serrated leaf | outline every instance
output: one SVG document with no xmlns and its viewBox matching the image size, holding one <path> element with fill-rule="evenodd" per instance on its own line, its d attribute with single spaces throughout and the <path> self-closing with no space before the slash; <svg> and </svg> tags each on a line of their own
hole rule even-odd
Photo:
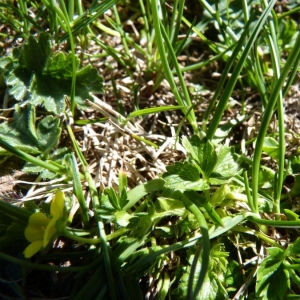
<svg viewBox="0 0 300 300">
<path fill-rule="evenodd" d="M 189 155 L 190 156 L 197 162 L 199 163 L 198 158 L 198 145 L 200 145 L 201 141 L 199 137 L 197 136 L 193 136 L 193 142 L 192 144 L 191 140 L 184 136 L 182 139 L 182 143 L 184 147 L 187 151 Z"/>
<path fill-rule="evenodd" d="M 287 249 L 286 249 L 284 253 L 285 257 L 292 256 L 290 255 L 295 255 L 300 256 L 300 237 L 298 238 L 297 238 L 295 242 L 293 244 L 289 245 Z"/>
<path fill-rule="evenodd" d="M 278 160 L 279 150 L 278 148 L 279 146 L 278 142 L 273 138 L 271 137 L 266 137 L 264 140 L 263 146 L 262 150 L 266 153 L 271 157 L 277 160 Z"/>
<path fill-rule="evenodd" d="M 106 188 L 104 192 L 108 197 L 109 201 L 112 206 L 113 207 L 118 210 L 121 210 L 121 208 L 118 197 L 115 190 L 112 188 L 107 188 L 107 190 Z"/>
<path fill-rule="evenodd" d="M 191 139 L 184 138 L 182 142 L 189 154 L 198 164 L 202 171 L 204 176 L 209 177 L 214 168 L 216 163 L 217 163 L 217 155 L 211 142 L 206 139 L 200 140 L 200 139 L 197 135 L 193 135 Z"/>
<path fill-rule="evenodd" d="M 182 191 L 189 190 L 201 191 L 209 189 L 209 186 L 205 180 L 201 179 L 200 179 L 196 181 L 188 181 L 183 179 L 178 175 L 172 174 L 174 175 L 170 175 L 163 178 L 165 182 L 165 187 L 174 190 L 178 190 Z"/>
<path fill-rule="evenodd" d="M 200 179 L 200 175 L 198 169 L 187 162 L 182 163 L 178 162 L 177 162 L 172 166 L 167 166 L 166 168 L 168 172 L 168 174 L 175 174 L 182 178 L 183 180 L 192 181 L 196 181 Z"/>
<path fill-rule="evenodd" d="M 238 173 L 239 169 L 239 165 L 237 162 L 237 158 L 235 158 L 233 150 L 231 147 L 223 146 L 219 149 L 217 156 L 218 156 L 213 172 L 222 176 L 223 177 L 227 178 L 235 176 Z M 215 176 L 213 177 L 217 177 L 219 176 Z"/>
<path fill-rule="evenodd" d="M 44 68 L 51 53 L 50 35 L 41 32 L 38 42 L 33 36 L 28 37 L 28 42 L 23 46 L 22 51 L 23 49 L 21 56 L 19 60 L 21 65 L 25 66 L 27 70 L 31 70 L 37 74 L 42 72 Z"/>
<path fill-rule="evenodd" d="M 270 299 L 279 300 L 284 298 L 287 288 L 287 279 L 286 274 L 283 269 L 283 258 L 284 260 L 283 250 L 276 248 L 269 248 L 268 251 L 270 255 L 264 259 L 260 266 L 258 270 L 257 276 L 256 289 L 256 296 L 265 299 Z"/>
<path fill-rule="evenodd" d="M 17 64 L 11 59 L 1 60 L 0 66 L 10 65 L 10 70 L 5 72 L 1 70 L 5 79 L 6 83 L 9 87 L 9 92 L 17 101 L 27 100 L 35 106 L 44 105 L 47 111 L 59 114 L 65 110 L 65 97 L 70 95 L 71 91 L 73 72 L 73 54 L 66 55 L 61 52 L 57 54 L 51 54 L 50 41 L 50 36 L 46 34 L 41 34 L 38 41 L 34 37 L 30 37 L 27 44 L 23 45 L 20 56 Z M 75 57 L 76 80 L 75 93 L 75 101 L 81 108 L 85 107 L 85 99 L 92 99 L 90 92 L 102 92 L 103 80 L 99 75 L 97 70 L 89 65 L 83 68 L 79 69 L 79 59 Z"/>
<path fill-rule="evenodd" d="M 222 284 L 222 283 L 213 271 L 214 270 L 209 270 L 205 278 L 202 286 L 200 291 L 195 299 L 215 300 L 219 300 L 228 299 L 228 295 Z M 187 299 L 187 289 L 189 282 L 189 277 L 191 269 L 189 265 L 183 274 L 183 275 L 180 279 L 180 283 L 178 287 L 173 291 L 171 299 L 179 300 L 180 299 Z M 195 286 L 198 280 L 201 267 L 201 261 L 199 260 L 196 265 L 195 271 L 195 275 L 193 279 L 193 286 Z M 193 254 L 189 256 L 189 261 L 191 265 L 194 258 Z"/>
<path fill-rule="evenodd" d="M 39 121 L 36 129 L 35 112 L 35 108 L 29 104 L 22 108 L 16 104 L 13 121 L 0 124 L 0 134 L 1 138 L 13 146 L 28 153 L 36 154 L 41 153 L 46 154 L 53 150 L 57 143 L 60 136 L 61 130 L 59 126 L 60 121 L 52 116 L 48 116 Z"/>
<path fill-rule="evenodd" d="M 29 89 L 32 95 L 30 102 L 36 106 L 40 105 L 44 105 L 47 111 L 57 114 L 61 113 L 65 108 L 65 95 L 69 95 L 71 87 L 70 81 L 66 80 L 61 80 L 45 75 L 41 74 L 40 76 L 35 76 L 35 77 L 30 86 Z"/>
<path fill-rule="evenodd" d="M 52 150 L 57 144 L 61 133 L 61 128 L 59 127 L 60 121 L 59 119 L 54 117 L 50 115 L 42 119 L 38 124 L 36 134 L 37 132 L 38 145 L 39 149 L 43 152 L 48 152 Z"/>
<path fill-rule="evenodd" d="M 23 67 L 17 67 L 17 68 L 8 74 L 6 81 L 7 86 L 11 86 L 9 90 L 9 94 L 13 96 L 16 100 L 20 101 L 27 97 L 28 93 L 28 86 L 29 86 L 32 79 L 32 75 L 30 71 L 29 71 Z"/>
<path fill-rule="evenodd" d="M 73 66 L 72 68 L 73 60 L 71 52 L 67 57 L 64 53 L 60 52 L 61 53 L 54 54 L 48 61 L 46 69 L 43 75 L 47 75 L 53 78 L 62 79 L 68 79 L 72 78 Z M 75 62 L 76 66 L 76 70 L 78 68 L 79 64 L 79 60 L 76 56 Z"/>
<path fill-rule="evenodd" d="M 208 182 L 212 185 L 222 185 L 230 182 L 231 180 L 231 178 L 227 178 L 217 177 L 219 178 L 215 177 L 210 177 L 212 178 L 209 178 Z"/>
<path fill-rule="evenodd" d="M 278 265 L 276 269 L 268 279 L 269 280 L 265 281 L 265 286 L 259 285 L 260 289 L 258 290 L 257 295 L 261 298 L 259 299 L 269 300 L 267 299 L 281 300 L 285 298 L 287 291 L 288 286 L 287 282 L 288 280 L 287 275 L 282 264 Z"/>
</svg>

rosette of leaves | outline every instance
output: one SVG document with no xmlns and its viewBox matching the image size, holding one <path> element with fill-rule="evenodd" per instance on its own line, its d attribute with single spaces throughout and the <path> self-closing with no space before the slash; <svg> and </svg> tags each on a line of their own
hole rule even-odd
<svg viewBox="0 0 300 300">
<path fill-rule="evenodd" d="M 230 182 L 231 178 L 239 172 L 239 166 L 236 155 L 234 153 L 232 147 L 221 146 L 217 152 L 211 142 L 205 139 L 201 139 L 195 135 L 189 139 L 184 137 L 182 141 L 184 146 L 187 151 L 189 159 L 183 163 L 177 162 L 172 166 L 167 166 L 167 172 L 162 176 L 165 181 L 165 187 L 171 189 L 185 191 L 189 190 L 200 191 L 208 190 L 211 185 L 221 185 Z"/>
<path fill-rule="evenodd" d="M 43 105 L 47 111 L 55 114 L 59 114 L 65 110 L 65 96 L 70 96 L 73 73 L 73 53 L 67 54 L 61 52 L 53 53 L 51 49 L 50 35 L 41 32 L 38 42 L 34 37 L 30 36 L 27 42 L 19 49 L 14 48 L 12 56 L 6 56 L 0 59 L 0 74 L 8 88 L 8 93 L 18 101 L 28 101 L 35 106 Z M 90 92 L 102 92 L 102 87 L 103 80 L 96 69 L 89 65 L 79 69 L 80 60 L 75 56 L 76 77 L 75 100 L 79 107 L 84 107 L 84 99 L 91 99 Z"/>
</svg>

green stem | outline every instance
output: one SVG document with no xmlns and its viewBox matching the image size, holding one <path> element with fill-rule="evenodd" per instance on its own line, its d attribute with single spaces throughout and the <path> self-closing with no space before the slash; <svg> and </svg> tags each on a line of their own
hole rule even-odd
<svg viewBox="0 0 300 300">
<path fill-rule="evenodd" d="M 248 213 L 245 214 L 246 218 L 250 221 L 260 225 L 264 225 L 273 227 L 284 228 L 300 228 L 300 221 L 293 221 L 275 220 L 271 220 L 261 219 L 259 215 L 248 212 Z"/>
<path fill-rule="evenodd" d="M 62 234 L 64 236 L 80 243 L 85 244 L 92 244 L 90 245 L 100 244 L 101 242 L 101 238 L 86 238 L 82 237 L 70 232 L 70 231 L 66 229 Z"/>
<path fill-rule="evenodd" d="M 2 139 L 0 139 L 0 146 L 9 152 L 18 157 L 21 159 L 46 169 L 54 173 L 65 174 L 67 173 L 65 167 L 61 166 L 59 167 L 55 165 L 46 162 L 42 160 L 24 152 L 12 146 L 6 142 Z"/>
<path fill-rule="evenodd" d="M 0 200 L 0 212 L 2 212 L 10 216 L 11 217 L 15 218 L 25 223 L 28 223 L 29 217 L 34 213 L 24 208 L 20 208 L 11 204 L 8 203 Z M 0 197 L 1 199 L 1 195 Z"/>
<path fill-rule="evenodd" d="M 300 56 L 300 35 L 299 32 L 294 46 L 289 56 L 278 80 L 276 85 L 274 85 L 270 96 L 268 104 L 263 116 L 260 128 L 257 138 L 253 158 L 252 181 L 252 191 L 253 201 L 255 208 L 255 212 L 258 212 L 258 184 L 259 178 L 260 162 L 264 140 L 266 135 L 267 130 L 269 126 L 270 120 L 273 114 L 273 110 L 277 100 L 277 97 L 281 91 L 282 88 L 291 69 L 299 62 Z M 279 197 L 281 195 L 276 195 Z"/>
<path fill-rule="evenodd" d="M 188 198 L 181 193 L 180 198 L 184 204 L 195 216 L 198 222 L 201 229 L 202 237 L 202 243 L 198 247 L 197 251 L 194 258 L 189 279 L 188 290 L 188 294 L 187 299 L 196 299 L 199 292 L 204 282 L 205 277 L 208 270 L 209 262 L 210 246 L 210 242 L 207 224 L 205 218 L 197 206 Z M 200 253 L 202 247 L 202 254 L 201 269 L 197 283 L 194 291 L 192 291 L 193 287 L 194 277 L 195 273 L 195 269 Z"/>
<path fill-rule="evenodd" d="M 107 242 L 105 230 L 103 221 L 96 211 L 96 208 L 100 207 L 100 203 L 97 190 L 94 182 L 88 170 L 88 164 L 85 159 L 79 147 L 72 130 L 71 131 L 71 126 L 67 125 L 69 135 L 70 135 L 76 153 L 82 165 L 82 169 L 88 184 L 91 195 L 93 206 L 95 213 L 95 218 L 98 224 L 101 247 L 103 252 L 105 269 L 106 271 L 107 280 L 111 295 L 111 299 L 117 299 L 116 296 L 112 271 L 110 255 L 110 250 L 109 245 Z"/>
</svg>

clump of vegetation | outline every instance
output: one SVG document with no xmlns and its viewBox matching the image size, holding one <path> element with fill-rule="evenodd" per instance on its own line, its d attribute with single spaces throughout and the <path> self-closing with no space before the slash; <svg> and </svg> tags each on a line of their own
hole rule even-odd
<svg viewBox="0 0 300 300">
<path fill-rule="evenodd" d="M 295 0 L 286 4 L 274 1 L 115 1 L 23 1 L 0 3 L 2 24 L 1 31 L 0 85 L 1 97 L 0 150 L 2 169 L 0 173 L 2 184 L 0 207 L 0 294 L 3 299 L 229 299 L 284 299 L 300 297 L 299 204 L 300 165 L 299 146 L 300 123 L 297 116 L 299 63 L 300 59 L 299 8 Z"/>
</svg>

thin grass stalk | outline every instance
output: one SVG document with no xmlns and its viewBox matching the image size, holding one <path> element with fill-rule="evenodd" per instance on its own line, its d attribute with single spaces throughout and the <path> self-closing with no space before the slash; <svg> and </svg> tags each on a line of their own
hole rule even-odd
<svg viewBox="0 0 300 300">
<path fill-rule="evenodd" d="M 184 114 L 187 114 L 188 108 L 192 106 L 193 106 L 191 99 L 182 74 L 180 67 L 178 63 L 176 55 L 174 51 L 166 33 L 162 25 L 161 27 L 161 31 L 165 41 L 167 47 L 169 51 L 169 54 L 173 62 L 176 72 L 176 76 L 177 74 L 183 93 L 184 101 L 180 101 L 188 107 L 183 109 Z M 187 118 L 192 126 L 195 133 L 199 133 L 199 130 L 197 122 L 194 111 L 192 111 L 188 116 Z M 180 94 L 179 96 L 180 100 L 181 100 Z M 182 105 L 180 102 L 178 104 Z"/>
<path fill-rule="evenodd" d="M 20 150 L 1 139 L 0 140 L 0 146 L 17 157 L 23 160 L 46 169 L 54 173 L 63 174 L 67 174 L 67 171 L 65 167 L 50 161 L 46 162 L 29 154 L 25 153 L 24 151 Z"/>
<path fill-rule="evenodd" d="M 215 56 L 206 60 L 202 62 L 197 63 L 184 67 L 181 68 L 181 73 L 193 71 L 199 69 L 210 64 L 215 61 L 216 61 L 221 58 L 225 56 L 225 55 L 228 51 L 232 50 L 235 45 L 232 45 L 227 48 L 227 49 L 222 52 L 221 52 Z M 176 74 L 176 70 L 173 70 L 172 73 L 175 74 Z"/>
<path fill-rule="evenodd" d="M 88 209 L 84 196 L 81 182 L 80 177 L 80 175 L 76 160 L 74 155 L 72 152 L 67 158 L 69 162 L 70 167 L 72 171 L 73 179 L 74 193 L 76 196 L 78 200 L 80 207 L 81 214 L 84 227 L 84 229 L 89 229 L 90 227 Z"/>
<path fill-rule="evenodd" d="M 178 63 L 176 56 L 174 52 L 171 44 L 166 32 L 160 22 L 158 15 L 157 4 L 157 0 L 151 0 L 152 7 L 154 26 L 156 34 L 157 40 L 157 45 L 160 55 L 163 68 L 171 89 L 176 99 L 177 103 L 181 106 L 186 106 L 187 108 L 182 110 L 186 116 L 188 109 L 192 104 Z M 168 49 L 178 75 L 181 86 L 184 94 L 185 100 L 183 101 L 179 92 L 172 73 L 167 58 L 163 41 L 163 36 Z M 195 133 L 199 133 L 199 130 L 194 112 L 193 110 L 187 117 Z"/>
<path fill-rule="evenodd" d="M 219 53 L 220 52 L 218 48 L 215 43 L 214 43 L 207 38 L 206 39 L 205 35 L 200 32 L 196 27 L 192 27 L 192 31 L 194 32 L 200 37 L 202 41 L 208 45 L 211 50 L 215 53 Z M 182 17 L 182 21 L 189 27 L 193 26 L 192 25 L 192 23 L 188 21 L 185 17 Z"/>
<path fill-rule="evenodd" d="M 84 12 L 82 6 L 82 1 L 80 0 L 74 0 L 76 1 L 76 5 L 78 12 L 78 13 L 80 16 L 84 14 Z"/>
<path fill-rule="evenodd" d="M 113 275 L 110 256 L 111 255 L 111 251 L 108 244 L 106 239 L 106 235 L 102 218 L 95 212 L 95 218 L 97 222 L 98 226 L 99 235 L 101 240 L 101 246 L 103 254 L 105 270 L 106 270 L 106 277 L 110 292 L 110 299 L 117 299 L 115 291 Z M 97 189 L 94 182 L 88 169 L 88 164 L 85 159 L 80 149 L 73 133 L 70 126 L 67 125 L 68 132 L 71 138 L 76 153 L 82 165 L 82 169 L 88 184 L 90 191 L 94 210 L 99 207 L 100 207 L 100 203 Z"/>
<path fill-rule="evenodd" d="M 262 219 L 256 214 L 252 214 L 254 213 L 247 212 L 246 215 L 247 219 L 250 221 L 260 225 L 264 225 L 272 227 L 281 228 L 287 228 L 292 229 L 290 228 L 295 228 L 299 229 L 300 227 L 300 221 L 292 221 L 276 220 L 272 220 Z"/>
<path fill-rule="evenodd" d="M 260 97 L 262 102 L 263 109 L 265 109 L 267 105 L 268 100 L 267 99 L 266 87 L 265 85 L 261 64 L 262 63 L 258 52 L 256 42 L 255 43 L 255 47 L 253 56 L 254 66 L 254 72 L 256 80 L 256 84 L 260 93 Z"/>
<path fill-rule="evenodd" d="M 243 52 L 230 78 L 222 95 L 211 122 L 207 132 L 207 138 L 212 140 L 216 131 L 218 127 L 223 114 L 226 108 L 228 100 L 229 100 L 239 75 L 247 58 L 252 46 L 258 35 L 262 27 L 266 21 L 276 1 L 277 0 L 272 0 L 267 8 L 263 12 L 252 33 L 246 45 L 243 50 Z M 233 56 L 237 56 L 238 52 L 243 48 L 243 42 L 247 35 L 250 24 L 251 18 L 250 18 L 248 23 L 246 24 L 245 29 L 235 50 Z"/>
<path fill-rule="evenodd" d="M 206 129 L 206 125 L 208 121 L 214 106 L 219 96 L 228 77 L 229 72 L 233 64 L 238 57 L 239 53 L 242 48 L 247 35 L 250 21 L 246 25 L 243 33 L 241 37 L 232 54 L 227 62 L 220 79 L 215 92 L 213 98 L 210 102 L 208 107 L 204 115 L 202 129 L 205 133 Z M 214 129 L 213 134 L 210 139 L 212 139 L 218 126 L 221 119 L 223 113 L 225 109 L 229 98 L 234 87 L 235 82 L 230 83 L 230 79 L 224 91 L 225 92 L 229 87 L 232 91 L 226 92 L 226 97 L 221 97 L 220 101 L 210 125 L 209 130 L 213 125 Z M 210 137 L 209 132 L 207 134 L 209 139 Z M 245 60 L 247 58 L 244 58 L 244 62 Z"/>
<path fill-rule="evenodd" d="M 260 128 L 258 134 L 255 147 L 253 159 L 252 174 L 252 191 L 253 201 L 255 208 L 255 212 L 258 213 L 258 182 L 259 178 L 260 162 L 263 145 L 266 134 L 267 129 L 269 125 L 278 96 L 286 80 L 289 73 L 293 68 L 299 64 L 300 58 L 300 34 L 298 34 L 294 47 L 290 53 L 285 65 L 278 80 L 276 85 L 274 85 L 272 91 L 270 95 L 268 104 L 263 116 Z M 293 71 L 290 75 L 294 75 Z"/>
<path fill-rule="evenodd" d="M 277 106 L 278 124 L 279 132 L 278 163 L 278 171 L 276 177 L 276 182 L 274 192 L 274 200 L 273 213 L 277 214 L 277 218 L 280 218 L 280 198 L 283 184 L 284 176 L 285 150 L 285 132 L 283 100 L 282 89 L 278 95 L 277 102 Z M 268 21 L 268 25 L 270 31 L 270 35 L 268 35 L 268 41 L 270 49 L 271 59 L 273 67 L 274 76 L 273 87 L 277 84 L 277 81 L 280 76 L 280 55 L 278 47 L 276 30 L 275 29 L 275 24 L 274 18 L 276 18 L 276 14 L 273 14 L 273 18 Z M 268 4 L 266 0 L 264 0 L 264 6 L 267 6 Z"/>
<path fill-rule="evenodd" d="M 71 28 L 70 23 L 68 18 L 68 14 L 63 0 L 59 0 L 60 5 L 62 9 L 62 11 L 60 10 L 58 6 L 55 6 L 56 11 L 60 18 L 65 22 L 68 34 L 69 34 L 69 40 L 71 49 L 72 57 L 72 72 L 71 93 L 70 97 L 71 101 L 71 106 L 70 108 L 73 116 L 74 116 L 76 103 L 75 104 L 75 99 L 76 79 L 76 67 L 77 69 L 76 63 L 75 46 Z"/>
<path fill-rule="evenodd" d="M 26 18 L 25 19 L 26 14 L 28 17 L 27 1 L 21 0 L 19 2 L 20 11 L 22 12 L 23 20 L 23 28 L 24 32 L 28 39 L 29 35 L 29 31 L 28 22 Z"/>
<path fill-rule="evenodd" d="M 195 216 L 198 222 L 201 229 L 202 237 L 202 243 L 198 245 L 198 249 L 195 255 L 192 265 L 191 272 L 189 278 L 187 295 L 187 299 L 190 300 L 197 299 L 197 296 L 203 284 L 206 274 L 208 270 L 209 263 L 210 245 L 210 241 L 207 224 L 205 218 L 199 208 L 188 198 L 182 194 L 180 198 L 188 210 L 190 210 Z M 197 283 L 195 288 L 193 292 L 193 285 L 196 267 L 201 251 L 202 247 L 202 253 L 201 268 Z"/>
<path fill-rule="evenodd" d="M 289 90 L 289 89 L 293 82 L 297 73 L 298 73 L 299 69 L 298 70 L 299 63 L 296 63 L 293 67 L 290 75 L 284 87 L 283 92 L 283 97 L 285 97 L 285 96 Z"/>
<path fill-rule="evenodd" d="M 247 171 L 245 171 L 243 175 L 244 179 L 245 190 L 247 197 L 250 208 L 252 212 L 255 212 L 255 208 L 253 204 L 253 200 L 251 195 L 251 191 L 250 191 L 248 178 Z"/>
<path fill-rule="evenodd" d="M 125 52 L 125 53 L 129 58 L 131 57 L 128 45 L 126 39 L 126 35 L 123 29 L 122 30 L 122 26 L 118 11 L 116 5 L 114 5 L 113 8 L 113 10 L 116 22 L 118 32 L 120 33 L 121 39 Z"/>
<path fill-rule="evenodd" d="M 28 268 L 36 270 L 40 270 L 54 272 L 79 272 L 83 270 L 83 267 L 61 267 L 42 264 L 39 264 L 35 262 L 31 262 L 28 260 L 23 259 L 19 259 L 17 258 L 4 253 L 0 252 L 0 259 L 8 261 L 22 266 L 26 266 Z"/>
<path fill-rule="evenodd" d="M 231 29 L 228 25 L 227 27 L 223 20 L 219 17 L 218 11 L 214 10 L 208 2 L 204 0 L 199 0 L 200 4 L 205 8 L 218 23 L 220 29 L 224 28 L 225 32 L 229 35 L 233 43 L 236 43 L 239 39 Z M 217 6 L 217 1 L 216 4 Z"/>
<path fill-rule="evenodd" d="M 300 6 L 299 6 L 297 7 L 296 7 L 287 11 L 287 12 L 282 13 L 278 16 L 278 20 L 283 18 L 287 18 L 286 17 L 291 15 L 294 14 L 298 13 L 300 10 Z"/>
<path fill-rule="evenodd" d="M 34 213 L 24 208 L 21 208 L 13 205 L 4 201 L 0 201 L 0 211 L 8 215 L 13 218 L 15 218 L 19 221 L 21 222 L 28 223 L 29 217 Z M 0 197 L 1 199 L 1 195 Z"/>
<path fill-rule="evenodd" d="M 171 26 L 173 23 L 173 27 L 171 27 L 170 38 L 171 43 L 173 47 L 174 49 L 176 45 L 176 42 L 179 32 L 182 18 L 184 9 L 185 0 L 180 1 L 178 6 L 178 0 L 174 0 L 173 7 L 173 9 L 171 19 Z M 175 21 L 176 19 L 176 15 L 177 17 L 177 21 Z"/>
<path fill-rule="evenodd" d="M 251 56 L 251 62 L 253 62 L 254 66 L 253 65 L 254 69 L 251 73 L 255 76 L 251 76 L 252 81 L 256 83 L 256 85 L 258 88 L 263 105 L 264 109 L 266 106 L 267 101 L 266 96 L 266 89 L 262 72 L 260 63 L 261 61 L 258 54 L 257 47 L 257 42 L 255 42 L 252 50 L 250 54 Z M 248 22 L 249 18 L 249 14 L 248 5 L 246 0 L 243 0 L 242 2 L 244 17 L 244 21 L 245 25 Z M 251 68 L 251 63 L 249 67 Z"/>
<path fill-rule="evenodd" d="M 67 13 L 69 20 L 69 22 L 72 22 L 74 15 L 74 10 L 75 12 L 74 7 L 75 5 L 74 0 L 68 0 L 67 3 L 68 6 Z"/>
<path fill-rule="evenodd" d="M 151 68 L 149 67 L 151 66 L 153 61 L 152 48 L 152 41 L 150 33 L 150 29 L 147 15 L 143 0 L 139 0 L 142 16 L 144 22 L 144 26 L 146 34 L 147 44 L 147 49 L 146 53 L 147 59 L 147 68 Z"/>
<path fill-rule="evenodd" d="M 8 19 L 7 15 L 4 15 L 0 10 L 0 18 L 2 21 L 4 23 L 8 25 L 18 34 L 23 38 L 26 40 L 28 37 L 22 32 L 21 28 L 21 24 L 20 26 L 20 27 L 19 27 L 14 24 L 18 22 L 16 21 L 13 22 Z M 0 5 L 0 8 L 4 6 L 2 5 Z"/>
<path fill-rule="evenodd" d="M 72 26 L 72 32 L 75 37 L 77 33 L 77 32 L 81 30 L 83 28 L 85 28 L 90 24 L 99 18 L 104 12 L 108 10 L 120 0 L 106 0 L 108 1 L 103 1 L 97 5 L 91 6 L 90 10 L 87 10 L 86 13 L 80 16 L 75 20 L 73 21 Z M 70 32 L 66 32 L 60 39 L 60 41 L 63 41 L 68 38 Z"/>
</svg>

